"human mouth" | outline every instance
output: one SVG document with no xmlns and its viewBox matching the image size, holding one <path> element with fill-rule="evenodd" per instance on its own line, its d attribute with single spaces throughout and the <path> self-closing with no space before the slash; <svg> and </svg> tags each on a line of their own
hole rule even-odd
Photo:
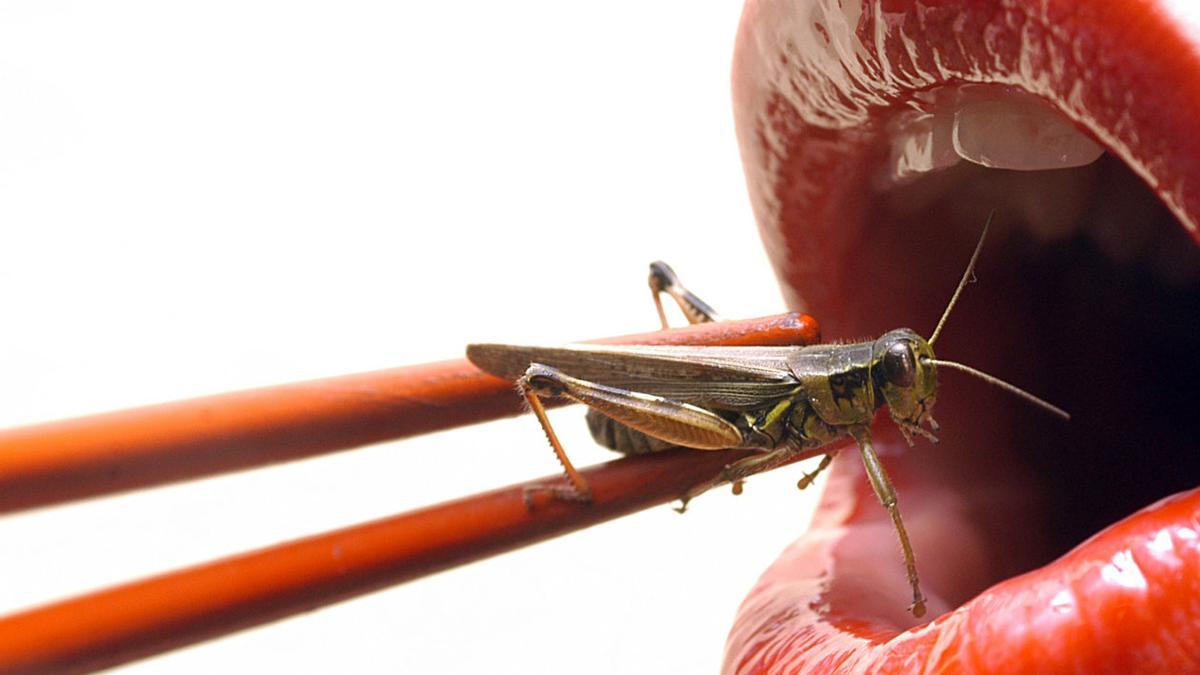
<svg viewBox="0 0 1200 675">
<path fill-rule="evenodd" d="M 734 72 L 735 108 L 751 198 L 769 254 L 792 305 L 820 317 L 827 338 L 857 338 L 905 325 L 927 334 L 939 316 L 989 211 L 996 209 L 996 224 L 977 276 L 938 344 L 938 354 L 981 367 L 1069 409 L 1075 418 L 1068 426 L 964 376 L 942 373 L 937 407 L 942 443 L 907 449 L 899 433 L 882 422 L 875 431 L 916 550 L 930 612 L 920 621 L 905 611 L 909 594 L 890 523 L 850 452 L 835 463 L 814 526 L 767 571 L 744 603 L 730 637 L 724 670 L 731 673 L 868 670 L 1061 671 L 1187 671 L 1199 652 L 1200 506 L 1194 384 L 1200 375 L 1190 344 L 1200 316 L 1200 255 L 1195 244 L 1200 212 L 1200 137 L 1193 104 L 1200 96 L 1200 42 L 1184 2 L 920 2 L 751 0 L 744 11 Z"/>
</svg>

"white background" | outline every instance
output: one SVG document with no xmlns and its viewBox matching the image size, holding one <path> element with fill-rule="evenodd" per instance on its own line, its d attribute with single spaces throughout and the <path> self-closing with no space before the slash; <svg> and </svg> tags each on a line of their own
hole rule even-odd
<svg viewBox="0 0 1200 675">
<path fill-rule="evenodd" d="M 762 316 L 784 309 L 750 216 L 732 128 L 728 76 L 740 2 L 691 2 L 120 2 L 2 2 L 0 11 L 0 425 L 7 426 L 243 388 L 457 357 L 468 341 L 559 342 L 654 329 L 657 321 L 644 282 L 648 261 L 666 258 L 696 291 L 729 317 Z M 715 673 L 734 610 L 759 573 L 807 522 L 811 497 L 796 495 L 794 467 L 750 482 L 744 496 L 707 495 L 684 518 L 663 507 L 501 557 L 134 665 L 134 672 L 193 672 L 270 667 L 283 672 Z M 556 472 L 557 466 L 532 418 L 521 418 L 259 470 L 0 518 L 0 611 L 21 608 L 132 578 Z M 578 408 L 554 414 L 566 446 L 581 466 L 611 458 L 589 441 Z"/>
</svg>

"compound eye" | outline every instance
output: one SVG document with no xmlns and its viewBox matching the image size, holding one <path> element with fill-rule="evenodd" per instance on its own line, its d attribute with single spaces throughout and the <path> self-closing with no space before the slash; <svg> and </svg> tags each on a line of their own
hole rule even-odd
<svg viewBox="0 0 1200 675">
<path fill-rule="evenodd" d="M 916 369 L 915 358 L 910 347 L 905 342 L 897 342 L 889 347 L 882 358 L 882 365 L 885 377 L 894 384 L 901 387 L 908 387 L 914 384 L 916 377 Z"/>
</svg>

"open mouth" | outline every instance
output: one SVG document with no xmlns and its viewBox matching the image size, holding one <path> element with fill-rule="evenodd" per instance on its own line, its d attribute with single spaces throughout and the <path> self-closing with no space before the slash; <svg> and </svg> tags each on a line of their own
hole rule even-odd
<svg viewBox="0 0 1200 675">
<path fill-rule="evenodd" d="M 1200 139 L 1195 103 L 1200 89 L 1200 47 L 1184 2 L 945 2 L 749 1 L 743 17 L 735 69 L 735 107 L 751 197 L 771 258 L 793 305 L 820 318 L 826 339 L 864 338 L 904 325 L 929 336 L 991 211 L 996 220 L 976 273 L 937 344 L 937 356 L 967 363 L 1014 383 L 1072 412 L 1069 424 L 963 374 L 941 371 L 937 406 L 941 443 L 908 448 L 885 414 L 875 428 L 876 442 L 897 489 L 930 608 L 923 620 L 906 613 L 911 598 L 891 524 L 851 451 L 834 463 L 814 526 L 767 571 L 742 606 L 728 645 L 725 673 L 849 670 L 1075 671 L 1170 671 L 1195 670 L 1200 649 L 1200 508 L 1197 397 L 1200 363 L 1191 347 L 1200 333 Z"/>
</svg>

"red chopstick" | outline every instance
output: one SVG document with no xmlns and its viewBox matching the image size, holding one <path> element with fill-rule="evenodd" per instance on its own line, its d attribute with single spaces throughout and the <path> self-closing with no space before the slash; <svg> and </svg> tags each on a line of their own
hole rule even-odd
<svg viewBox="0 0 1200 675">
<path fill-rule="evenodd" d="M 510 383 L 485 375 L 463 359 L 236 392 L 0 431 L 0 513 L 276 463 L 514 415 L 521 411 L 521 400 Z M 602 340 L 609 343 L 666 344 L 809 344 L 819 339 L 816 322 L 805 315 L 785 314 L 762 319 L 702 325 Z"/>
</svg>

